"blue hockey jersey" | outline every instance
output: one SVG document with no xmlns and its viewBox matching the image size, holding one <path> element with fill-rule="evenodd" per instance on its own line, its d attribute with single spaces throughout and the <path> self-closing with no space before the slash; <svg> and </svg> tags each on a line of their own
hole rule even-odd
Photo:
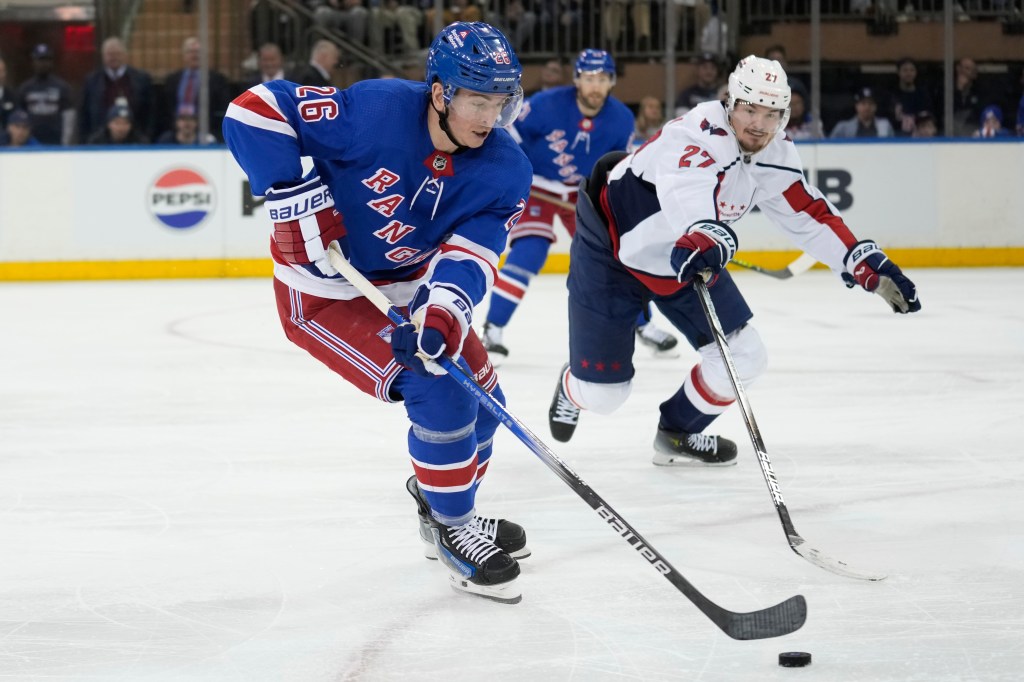
<svg viewBox="0 0 1024 682">
<path fill-rule="evenodd" d="M 574 191 L 583 177 L 589 176 L 597 160 L 609 151 L 626 150 L 631 146 L 635 128 L 635 119 L 628 107 L 610 95 L 601 110 L 592 118 L 583 115 L 577 103 L 575 86 L 562 86 L 538 92 L 527 101 L 512 129 L 513 135 L 520 143 L 533 167 L 535 185 L 556 193 L 568 184 Z"/>
<path fill-rule="evenodd" d="M 411 283 L 422 281 L 451 284 L 477 305 L 493 284 L 498 258 L 506 246 L 507 234 L 524 210 L 530 186 L 530 164 L 506 130 L 495 129 L 481 147 L 451 155 L 435 150 L 428 131 L 429 87 L 424 83 L 390 79 L 362 81 L 344 90 L 277 81 L 255 86 L 233 100 L 224 123 L 224 136 L 230 151 L 248 176 L 254 196 L 262 196 L 268 189 L 292 187 L 304 180 L 302 157 L 311 157 L 314 169 L 304 177 L 318 175 L 330 190 L 348 232 L 347 255 L 354 266 L 399 304 L 407 303 Z M 353 299 L 360 294 L 340 276 L 325 278 L 310 268 L 290 265 L 275 256 L 275 277 L 294 289 L 324 298 Z"/>
</svg>

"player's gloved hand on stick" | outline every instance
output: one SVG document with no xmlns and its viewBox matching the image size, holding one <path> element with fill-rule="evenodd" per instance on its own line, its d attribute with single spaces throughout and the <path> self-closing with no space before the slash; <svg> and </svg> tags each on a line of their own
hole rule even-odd
<svg viewBox="0 0 1024 682">
<path fill-rule="evenodd" d="M 446 374 L 445 370 L 435 361 L 444 353 L 457 360 L 469 330 L 472 317 L 472 306 L 460 293 L 443 286 L 433 285 L 423 285 L 418 288 L 410 305 L 411 321 L 401 325 L 392 333 L 391 342 L 393 354 L 397 362 L 424 377 Z"/>
<path fill-rule="evenodd" d="M 329 190 L 317 176 L 295 187 L 280 189 L 273 188 L 267 191 L 265 206 L 274 225 L 274 240 L 281 254 L 288 263 L 304 266 L 311 266 L 314 272 L 328 276 L 337 275 L 337 271 L 329 262 L 326 251 L 328 245 L 336 240 L 343 244 L 347 235 L 341 215 L 334 209 L 334 201 Z"/>
<path fill-rule="evenodd" d="M 912 313 L 921 309 L 914 283 L 902 273 L 901 269 L 887 257 L 873 240 L 865 240 L 857 243 L 849 251 L 844 260 L 846 272 L 842 273 L 842 277 L 847 286 L 851 288 L 858 284 L 867 291 L 880 295 L 896 313 Z"/>
<path fill-rule="evenodd" d="M 726 224 L 715 221 L 705 221 L 692 224 L 675 244 L 670 257 L 671 266 L 677 274 L 677 280 L 682 283 L 689 282 L 702 271 L 709 270 L 713 275 L 717 275 L 735 255 L 738 242 L 735 232 Z"/>
</svg>

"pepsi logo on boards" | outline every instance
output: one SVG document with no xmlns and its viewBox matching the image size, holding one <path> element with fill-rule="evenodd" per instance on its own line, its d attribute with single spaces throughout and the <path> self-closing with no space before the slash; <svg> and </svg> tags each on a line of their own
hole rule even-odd
<svg viewBox="0 0 1024 682">
<path fill-rule="evenodd" d="M 187 229 L 198 225 L 215 209 L 215 198 L 214 187 L 202 174 L 190 169 L 179 168 L 164 172 L 153 182 L 148 191 L 147 201 L 150 212 L 166 226 L 177 229 Z"/>
</svg>

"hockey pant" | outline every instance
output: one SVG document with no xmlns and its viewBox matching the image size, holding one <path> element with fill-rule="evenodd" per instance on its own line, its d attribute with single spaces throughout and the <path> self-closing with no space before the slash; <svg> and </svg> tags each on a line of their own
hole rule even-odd
<svg viewBox="0 0 1024 682">
<path fill-rule="evenodd" d="M 666 428 L 693 433 L 702 431 L 733 402 L 734 397 L 727 373 L 698 297 L 690 286 L 666 297 L 655 295 L 614 258 L 607 226 L 582 191 L 577 206 L 577 232 L 570 249 L 570 270 L 567 283 L 569 292 L 570 390 L 579 407 L 607 413 L 619 406 L 629 394 L 628 385 L 635 373 L 632 360 L 635 344 L 634 326 L 637 317 L 652 300 L 661 312 L 700 354 L 701 361 L 690 370 L 676 394 L 662 404 L 660 422 Z M 752 313 L 730 274 L 722 271 L 709 291 L 734 356 L 741 381 L 746 385 L 762 373 L 766 365 L 765 348 L 755 330 L 747 325 Z"/>
</svg>

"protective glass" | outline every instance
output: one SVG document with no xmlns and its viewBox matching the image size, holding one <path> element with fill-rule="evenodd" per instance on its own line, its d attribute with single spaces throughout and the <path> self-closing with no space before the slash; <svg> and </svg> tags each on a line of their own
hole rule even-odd
<svg viewBox="0 0 1024 682">
<path fill-rule="evenodd" d="M 452 98 L 449 104 L 449 110 L 460 118 L 485 127 L 504 127 L 515 121 L 519 114 L 523 103 L 523 91 L 520 86 L 513 94 L 505 96 L 493 95 L 460 89 Z"/>
</svg>

